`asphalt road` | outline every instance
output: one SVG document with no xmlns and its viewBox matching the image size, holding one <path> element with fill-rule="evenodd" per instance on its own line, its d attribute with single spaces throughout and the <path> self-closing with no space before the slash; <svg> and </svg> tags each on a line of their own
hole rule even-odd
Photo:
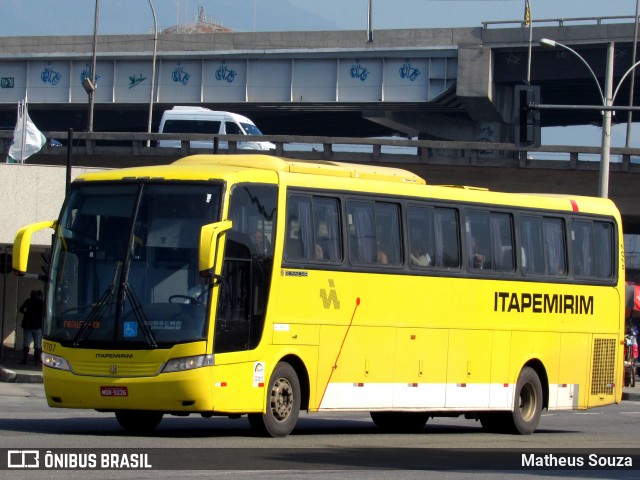
<svg viewBox="0 0 640 480">
<path fill-rule="evenodd" d="M 293 435 L 280 439 L 254 437 L 246 419 L 183 417 L 165 417 L 156 431 L 149 435 L 130 435 L 121 430 L 112 414 L 83 410 L 51 409 L 46 404 L 42 385 L 0 383 L 0 478 L 22 479 L 43 478 L 113 478 L 116 468 L 118 478 L 217 478 L 234 479 L 259 478 L 263 480 L 290 478 L 347 480 L 401 478 L 530 478 L 556 476 L 564 478 L 639 478 L 640 470 L 640 387 L 630 389 L 620 405 L 580 412 L 544 412 L 538 431 L 532 435 L 520 436 L 485 433 L 478 422 L 461 418 L 442 418 L 429 420 L 424 430 L 415 434 L 388 434 L 378 431 L 367 413 L 331 414 L 303 414 Z M 38 451 L 41 464 L 49 451 L 60 463 L 47 471 L 18 468 L 7 469 L 9 450 Z M 615 457 L 631 457 L 632 470 L 598 466 L 598 462 L 608 462 Z M 522 470 L 523 454 L 532 462 L 557 462 L 529 470 Z M 72 462 L 89 461 L 93 458 L 97 468 L 79 471 Z M 100 469 L 102 455 L 115 454 L 113 468 Z M 557 467 L 559 462 L 575 462 L 578 457 L 583 460 L 580 468 Z M 151 468 L 131 468 L 135 462 L 144 467 L 143 458 Z"/>
</svg>

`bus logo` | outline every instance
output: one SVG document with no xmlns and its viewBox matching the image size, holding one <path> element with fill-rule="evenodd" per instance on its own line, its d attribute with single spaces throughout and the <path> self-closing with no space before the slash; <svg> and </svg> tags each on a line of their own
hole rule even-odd
<svg viewBox="0 0 640 480">
<path fill-rule="evenodd" d="M 340 304 L 335 287 L 335 283 L 333 279 L 329 279 L 329 286 L 330 290 L 328 295 L 326 289 L 320 289 L 320 296 L 322 300 L 325 309 L 329 309 L 333 303 L 334 309 L 340 309 Z"/>
<path fill-rule="evenodd" d="M 7 455 L 7 468 L 37 468 L 40 466 L 39 457 L 39 450 L 8 450 Z"/>
</svg>

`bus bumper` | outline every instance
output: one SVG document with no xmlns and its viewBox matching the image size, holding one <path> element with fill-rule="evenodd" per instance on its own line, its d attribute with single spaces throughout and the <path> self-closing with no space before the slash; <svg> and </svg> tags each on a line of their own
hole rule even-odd
<svg viewBox="0 0 640 480">
<path fill-rule="evenodd" d="M 180 372 L 162 373 L 152 377 L 135 377 L 123 378 L 77 375 L 71 372 L 44 367 L 43 380 L 48 405 L 57 408 L 71 408 L 104 410 L 109 411 L 125 409 L 136 410 L 152 410 L 168 412 L 194 412 L 213 411 L 215 407 L 212 396 L 212 376 L 210 366 Z"/>
</svg>

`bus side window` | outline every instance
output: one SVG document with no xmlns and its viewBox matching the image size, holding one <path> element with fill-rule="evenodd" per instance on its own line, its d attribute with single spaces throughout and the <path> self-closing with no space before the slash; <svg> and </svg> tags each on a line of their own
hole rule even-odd
<svg viewBox="0 0 640 480">
<path fill-rule="evenodd" d="M 373 202 L 350 201 L 347 205 L 348 224 L 349 232 L 349 245 L 350 259 L 353 263 L 368 264 L 374 264 L 377 260 L 377 252 L 375 222 L 375 214 Z"/>
<path fill-rule="evenodd" d="M 342 246 L 340 232 L 339 204 L 337 198 L 294 194 L 289 196 L 287 208 L 287 222 L 285 234 L 285 260 L 300 259 L 315 261 L 340 261 L 342 257 Z"/>
<path fill-rule="evenodd" d="M 409 206 L 408 211 L 409 252 L 410 266 L 420 268 L 432 266 L 434 261 L 434 209 L 430 207 Z"/>
<path fill-rule="evenodd" d="M 399 209 L 396 204 L 376 202 L 375 206 L 376 224 L 377 262 L 382 264 L 395 265 L 400 265 L 402 256 L 401 254 L 400 237 Z"/>
<path fill-rule="evenodd" d="M 446 268 L 460 268 L 461 264 L 460 255 L 460 240 L 458 215 L 456 210 L 448 208 L 436 208 L 434 221 L 435 251 L 435 259 L 434 257 L 435 266 Z"/>
<path fill-rule="evenodd" d="M 340 223 L 339 206 L 338 199 L 325 197 L 313 197 L 313 215 L 315 239 L 314 250 L 314 256 L 316 260 L 320 260 L 336 262 L 342 260 L 342 247 Z"/>
<path fill-rule="evenodd" d="M 497 212 L 471 211 L 465 214 L 465 229 L 467 244 L 467 261 L 469 270 L 478 270 L 485 269 L 500 272 L 514 272 L 512 219 L 511 215 Z"/>
<path fill-rule="evenodd" d="M 614 278 L 613 254 L 615 246 L 614 245 L 613 224 L 602 222 L 594 222 L 594 239 L 595 251 L 600 253 L 595 258 L 595 275 L 599 278 Z"/>
<path fill-rule="evenodd" d="M 481 270 L 491 265 L 490 252 L 490 240 L 489 217 L 488 212 L 477 212 L 467 212 L 465 216 L 465 232 L 467 256 L 467 265 L 470 270 Z"/>
<path fill-rule="evenodd" d="M 541 220 L 537 217 L 526 216 L 522 216 L 520 223 L 520 234 L 522 246 L 521 257 L 522 269 L 523 273 L 528 274 L 544 273 L 544 263 Z"/>
<path fill-rule="evenodd" d="M 613 261 L 613 226 L 609 223 L 593 221 L 579 220 L 573 220 L 571 237 L 572 241 L 573 261 L 574 274 L 577 276 L 607 279 L 613 278 L 614 274 Z"/>
<path fill-rule="evenodd" d="M 565 238 L 563 220 L 559 218 L 523 215 L 520 222 L 521 254 L 522 271 L 526 274 L 534 274 L 557 275 L 563 276 L 567 274 Z"/>
<path fill-rule="evenodd" d="M 498 213 L 490 213 L 490 220 L 491 246 L 491 254 L 493 258 L 492 267 L 493 270 L 504 272 L 511 272 L 515 270 L 515 264 L 513 254 L 513 237 L 512 218 L 510 214 Z"/>
<path fill-rule="evenodd" d="M 564 221 L 559 218 L 543 218 L 543 242 L 545 254 L 546 266 L 546 272 L 552 275 L 567 276 L 567 264 L 565 234 Z"/>
<path fill-rule="evenodd" d="M 313 258 L 313 252 L 311 248 L 313 244 L 312 205 L 312 200 L 310 196 L 302 195 L 290 195 L 287 207 L 287 223 L 285 227 L 285 235 L 284 254 L 285 260 L 304 259 L 309 259 Z"/>
<path fill-rule="evenodd" d="M 594 251 L 593 250 L 593 242 L 591 234 L 590 222 L 573 220 L 572 243 L 574 270 L 574 274 L 578 276 L 592 276 L 592 268 Z"/>
<path fill-rule="evenodd" d="M 349 236 L 349 244 L 350 258 L 352 262 L 363 264 L 397 265 L 401 263 L 402 253 L 400 242 L 399 208 L 397 204 L 368 201 L 350 201 L 347 205 Z"/>
<path fill-rule="evenodd" d="M 304 257 L 304 248 L 300 232 L 300 223 L 297 216 L 293 214 L 289 214 L 286 228 L 285 247 L 285 258 L 289 259 L 302 258 Z"/>
</svg>

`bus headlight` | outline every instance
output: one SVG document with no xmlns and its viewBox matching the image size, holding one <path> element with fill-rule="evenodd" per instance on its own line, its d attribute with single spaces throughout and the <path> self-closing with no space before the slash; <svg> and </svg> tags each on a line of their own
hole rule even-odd
<svg viewBox="0 0 640 480">
<path fill-rule="evenodd" d="M 189 370 L 207 366 L 212 366 L 214 363 L 214 355 L 199 355 L 197 356 L 183 357 L 169 360 L 164 367 L 162 371 L 163 373 L 174 372 Z"/>
<path fill-rule="evenodd" d="M 51 368 L 69 371 L 71 370 L 69 363 L 62 357 L 54 355 L 47 353 L 42 353 L 42 361 L 43 365 Z"/>
</svg>

